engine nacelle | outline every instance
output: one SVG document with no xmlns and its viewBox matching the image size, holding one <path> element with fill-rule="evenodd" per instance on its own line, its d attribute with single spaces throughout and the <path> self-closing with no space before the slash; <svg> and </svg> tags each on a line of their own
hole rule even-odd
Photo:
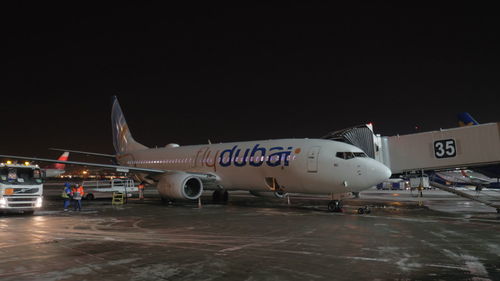
<svg viewBox="0 0 500 281">
<path fill-rule="evenodd" d="M 173 174 L 167 175 L 162 176 L 158 183 L 157 188 L 161 196 L 164 197 L 174 199 L 185 199 L 196 200 L 202 195 L 203 191 L 203 184 L 201 180 L 197 177 L 186 173 L 177 173 Z"/>
</svg>

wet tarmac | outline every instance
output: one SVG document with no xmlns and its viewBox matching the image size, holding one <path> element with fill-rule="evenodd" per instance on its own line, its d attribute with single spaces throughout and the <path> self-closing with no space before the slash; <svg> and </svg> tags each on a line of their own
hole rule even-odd
<svg viewBox="0 0 500 281">
<path fill-rule="evenodd" d="M 237 193 L 231 197 L 228 205 L 203 204 L 202 209 L 195 203 L 180 202 L 165 206 L 152 192 L 143 202 L 133 199 L 123 206 L 111 206 L 109 200 L 84 201 L 83 212 L 63 212 L 59 198 L 49 195 L 44 208 L 33 216 L 15 215 L 0 215 L 0 280 L 325 280 L 500 280 L 500 215 L 487 211 L 468 211 L 460 209 L 457 213 L 422 207 L 407 194 L 398 195 L 409 200 L 399 200 L 389 192 L 370 191 L 358 200 L 348 200 L 344 213 L 328 213 L 324 200 L 293 198 L 290 207 L 286 201 L 252 197 Z M 436 200 L 431 200 L 432 194 L 423 193 L 435 204 L 456 205 L 462 201 L 450 196 L 435 193 Z M 359 215 L 355 213 L 357 204 L 373 203 L 372 214 Z"/>
</svg>

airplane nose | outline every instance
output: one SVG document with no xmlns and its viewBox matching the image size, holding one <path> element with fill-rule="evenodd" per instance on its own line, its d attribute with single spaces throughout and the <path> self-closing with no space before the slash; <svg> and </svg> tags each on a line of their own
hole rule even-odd
<svg viewBox="0 0 500 281">
<path fill-rule="evenodd" d="M 370 179 L 373 180 L 373 185 L 375 185 L 383 182 L 390 178 L 392 174 L 391 170 L 388 167 L 381 163 L 375 160 L 372 160 L 370 172 Z"/>
<path fill-rule="evenodd" d="M 381 173 L 383 176 L 383 181 L 387 180 L 391 177 L 392 173 L 392 172 L 388 167 L 383 164 L 379 164 L 381 165 L 381 171 L 382 169 Z"/>
</svg>

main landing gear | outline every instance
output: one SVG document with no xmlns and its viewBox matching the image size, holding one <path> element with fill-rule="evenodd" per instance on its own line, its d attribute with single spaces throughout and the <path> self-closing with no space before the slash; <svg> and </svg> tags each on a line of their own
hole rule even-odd
<svg viewBox="0 0 500 281">
<path fill-rule="evenodd" d="M 218 203 L 223 204 L 227 204 L 229 195 L 227 191 L 227 190 L 218 189 L 214 191 L 212 197 L 212 202 L 217 204 Z"/>
<path fill-rule="evenodd" d="M 331 200 L 328 204 L 328 211 L 333 212 L 343 212 L 343 204 L 341 200 Z M 365 207 L 358 208 L 357 213 L 360 214 L 367 214 L 371 213 L 371 208 L 370 210 L 369 206 L 363 206 Z"/>
<path fill-rule="evenodd" d="M 367 206 L 365 206 L 361 208 L 358 208 L 357 213 L 360 214 L 367 214 L 371 213 L 371 209 Z"/>
<path fill-rule="evenodd" d="M 328 204 L 328 210 L 331 212 L 343 212 L 343 210 L 342 208 L 343 204 L 341 200 L 331 200 Z"/>
</svg>

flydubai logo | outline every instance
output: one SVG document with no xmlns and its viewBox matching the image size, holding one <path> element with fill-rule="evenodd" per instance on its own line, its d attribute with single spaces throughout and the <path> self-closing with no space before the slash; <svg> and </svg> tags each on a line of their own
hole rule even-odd
<svg viewBox="0 0 500 281">
<path fill-rule="evenodd" d="M 228 167 L 232 165 L 238 167 L 242 167 L 248 165 L 258 167 L 264 164 L 271 167 L 282 166 L 288 166 L 290 161 L 290 157 L 293 147 L 286 147 L 286 148 L 278 146 L 267 149 L 265 147 L 261 147 L 260 144 L 256 144 L 253 148 L 248 148 L 244 150 L 236 145 L 231 148 L 222 151 L 219 158 L 219 165 L 222 167 Z M 301 149 L 296 149 L 295 153 L 299 153 Z"/>
</svg>

